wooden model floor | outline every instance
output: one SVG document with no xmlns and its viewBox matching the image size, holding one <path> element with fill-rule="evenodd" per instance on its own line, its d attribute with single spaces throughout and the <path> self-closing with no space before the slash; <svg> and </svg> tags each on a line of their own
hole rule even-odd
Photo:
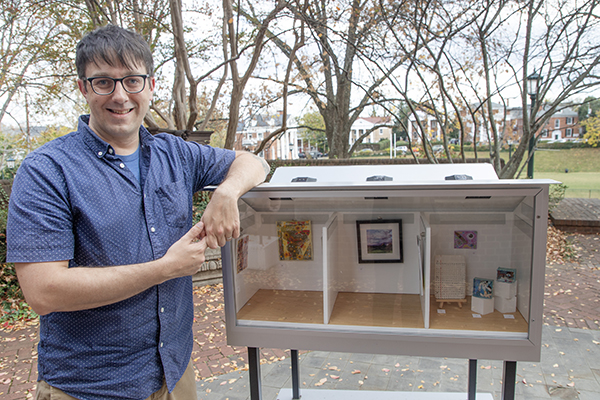
<svg viewBox="0 0 600 400">
<path fill-rule="evenodd" d="M 330 324 L 341 325 L 373 326 L 390 327 L 417 328 L 424 328 L 423 316 L 422 316 L 420 299 L 419 295 L 376 293 L 339 292 L 337 296 L 330 320 Z"/>
<path fill-rule="evenodd" d="M 420 295 L 374 293 L 339 292 L 329 322 L 333 325 L 346 325 L 415 328 L 424 328 L 420 299 Z M 259 289 L 237 314 L 238 320 L 272 321 L 281 322 L 323 324 L 323 294 L 319 291 L 300 291 Z M 456 303 L 444 304 L 445 313 L 438 313 L 438 304 L 432 295 L 430 313 L 430 329 L 465 330 L 511 332 L 528 332 L 528 324 L 519 312 L 504 314 L 497 311 L 474 319 L 469 296 L 461 309 Z M 504 318 L 510 314 L 515 318 Z"/>
<path fill-rule="evenodd" d="M 430 314 L 430 329 L 470 330 L 483 331 L 517 332 L 522 333 L 528 332 L 528 324 L 518 310 L 513 313 L 509 313 L 503 314 L 496 310 L 492 313 L 481 315 L 481 318 L 473 318 L 474 313 L 471 309 L 471 297 L 467 295 L 467 302 L 462 304 L 462 309 L 455 303 L 444 304 L 445 313 L 438 313 L 438 304 L 432 295 L 431 301 Z M 514 316 L 514 319 L 504 317 L 506 316 Z"/>
<path fill-rule="evenodd" d="M 323 295 L 321 291 L 303 291 L 259 289 L 242 308 L 237 314 L 238 320 L 252 320 L 303 323 L 323 324 Z"/>
</svg>

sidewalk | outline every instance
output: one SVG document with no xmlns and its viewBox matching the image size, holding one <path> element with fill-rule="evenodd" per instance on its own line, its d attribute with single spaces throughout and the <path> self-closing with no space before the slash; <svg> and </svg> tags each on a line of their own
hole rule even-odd
<svg viewBox="0 0 600 400">
<path fill-rule="evenodd" d="M 550 399 L 600 399 L 600 234 L 573 234 L 572 238 L 578 259 L 564 264 L 548 263 L 546 271 L 546 282 L 542 358 L 540 363 L 517 363 L 516 398 L 529 400 Z M 453 359 L 300 351 L 300 389 L 335 389 L 338 394 L 343 390 L 378 391 L 426 393 L 443 392 L 467 392 L 468 360 Z M 196 288 L 195 297 L 195 340 L 192 357 L 196 370 L 199 400 L 249 399 L 249 392 L 246 348 L 226 346 L 222 288 L 221 284 Z M 33 398 L 37 372 L 37 352 L 38 330 L 36 325 L 27 329 L 11 332 L 0 331 L 0 400 L 20 400 Z M 291 388 L 290 353 L 279 349 L 261 349 L 262 400 L 275 400 L 281 388 Z M 500 399 L 503 365 L 500 361 L 478 360 L 477 387 L 478 394 L 491 393 L 494 399 Z"/>
</svg>

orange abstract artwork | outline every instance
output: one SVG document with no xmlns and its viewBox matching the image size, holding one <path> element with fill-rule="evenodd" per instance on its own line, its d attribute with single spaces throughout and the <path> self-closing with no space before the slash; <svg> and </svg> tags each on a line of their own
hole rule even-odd
<svg viewBox="0 0 600 400">
<path fill-rule="evenodd" d="M 311 221 L 277 221 L 277 229 L 279 242 L 279 256 L 280 260 L 296 261 L 297 260 L 312 260 L 312 240 Z"/>
</svg>

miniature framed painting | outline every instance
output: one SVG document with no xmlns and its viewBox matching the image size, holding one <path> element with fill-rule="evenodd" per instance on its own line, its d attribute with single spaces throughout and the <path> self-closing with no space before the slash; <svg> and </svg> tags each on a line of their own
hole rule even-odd
<svg viewBox="0 0 600 400">
<path fill-rule="evenodd" d="M 473 297 L 476 297 L 486 299 L 493 299 L 493 285 L 494 281 L 491 279 L 478 278 L 476 277 L 473 282 Z"/>
<path fill-rule="evenodd" d="M 477 231 L 454 231 L 454 248 L 459 249 L 477 249 Z"/>
<path fill-rule="evenodd" d="M 501 282 L 512 283 L 515 281 L 516 277 L 516 269 L 508 268 L 502 268 L 502 267 L 497 269 L 497 281 Z"/>
<path fill-rule="evenodd" d="M 395 220 L 360 220 L 356 222 L 357 229 L 358 259 L 359 263 L 403 263 L 402 232 L 402 220 L 397 219 Z"/>
<path fill-rule="evenodd" d="M 299 221 L 294 220 L 290 221 L 277 221 L 277 229 L 279 249 L 279 256 L 280 260 L 291 261 L 299 261 L 312 260 L 312 232 L 311 221 Z"/>
<path fill-rule="evenodd" d="M 249 236 L 245 235 L 238 239 L 237 244 L 237 252 L 236 265 L 237 273 L 240 273 L 248 267 L 248 248 Z"/>
</svg>

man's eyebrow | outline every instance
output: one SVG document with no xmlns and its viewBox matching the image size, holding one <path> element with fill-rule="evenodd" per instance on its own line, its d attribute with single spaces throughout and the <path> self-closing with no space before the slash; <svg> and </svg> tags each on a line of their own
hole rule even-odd
<svg viewBox="0 0 600 400">
<path fill-rule="evenodd" d="M 92 74 L 89 76 L 86 77 L 113 77 L 110 73 L 106 72 L 100 72 Z M 118 78 L 132 75 L 148 75 L 146 74 L 141 72 L 133 71 L 127 71 L 125 72 Z"/>
</svg>

